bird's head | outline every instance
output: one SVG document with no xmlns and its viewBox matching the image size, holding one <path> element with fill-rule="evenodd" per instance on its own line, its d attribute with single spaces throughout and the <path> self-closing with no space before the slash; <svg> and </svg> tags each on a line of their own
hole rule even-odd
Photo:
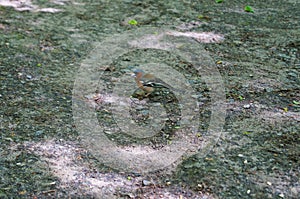
<svg viewBox="0 0 300 199">
<path fill-rule="evenodd" d="M 132 76 L 139 79 L 143 77 L 144 73 L 144 71 L 140 69 L 135 69 L 132 74 Z"/>
</svg>

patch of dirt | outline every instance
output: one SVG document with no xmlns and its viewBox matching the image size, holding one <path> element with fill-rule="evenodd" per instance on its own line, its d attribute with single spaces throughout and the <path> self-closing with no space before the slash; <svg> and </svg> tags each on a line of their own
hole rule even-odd
<svg viewBox="0 0 300 199">
<path fill-rule="evenodd" d="M 25 11 L 42 12 L 46 12 L 51 13 L 62 12 L 62 10 L 61 9 L 51 8 L 41 8 L 37 5 L 33 4 L 31 0 L 2 0 L 1 2 L 0 0 L 0 5 L 2 6 L 13 7 L 15 10 L 20 11 Z M 65 1 L 61 0 L 62 1 L 52 1 L 54 4 L 63 5 Z"/>
<path fill-rule="evenodd" d="M 78 143 L 62 141 L 48 140 L 47 141 L 35 143 L 36 142 L 27 142 L 23 145 L 32 153 L 40 156 L 42 160 L 47 162 L 52 174 L 59 179 L 60 183 L 59 189 L 62 189 L 68 192 L 70 197 L 75 196 L 81 196 L 83 195 L 101 199 L 106 198 L 117 198 L 121 197 L 128 198 L 179 198 L 212 199 L 213 196 L 203 193 L 196 193 L 179 187 L 175 187 L 170 184 L 162 184 L 151 179 L 145 176 L 136 176 L 128 174 L 127 175 L 123 173 L 103 172 L 98 171 L 97 168 L 92 168 L 89 163 L 82 159 L 82 154 L 87 153 L 86 149 L 80 147 Z"/>
<path fill-rule="evenodd" d="M 210 32 L 185 32 L 171 31 L 166 34 L 168 34 L 177 37 L 183 36 L 184 37 L 192 38 L 201 43 L 216 43 L 220 42 L 224 40 L 224 36 L 222 35 Z"/>
</svg>

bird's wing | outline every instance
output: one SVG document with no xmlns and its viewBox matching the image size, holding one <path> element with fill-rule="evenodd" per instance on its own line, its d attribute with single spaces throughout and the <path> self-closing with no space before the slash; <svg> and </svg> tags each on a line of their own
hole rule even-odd
<svg viewBox="0 0 300 199">
<path fill-rule="evenodd" d="M 155 78 L 150 80 L 144 81 L 142 82 L 144 86 L 153 87 L 166 88 L 173 89 L 172 87 L 160 79 L 159 78 Z"/>
</svg>

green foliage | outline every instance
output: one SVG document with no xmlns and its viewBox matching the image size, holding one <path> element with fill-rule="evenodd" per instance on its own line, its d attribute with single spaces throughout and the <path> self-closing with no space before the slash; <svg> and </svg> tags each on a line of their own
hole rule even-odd
<svg viewBox="0 0 300 199">
<path fill-rule="evenodd" d="M 128 24 L 133 25 L 137 25 L 138 23 L 136 20 L 132 19 L 128 21 Z"/>
<path fill-rule="evenodd" d="M 254 11 L 252 7 L 247 5 L 246 7 L 245 5 L 244 11 L 254 13 Z"/>
<path fill-rule="evenodd" d="M 293 103 L 293 104 L 298 105 L 300 105 L 300 101 L 298 101 L 294 100 Z"/>
<path fill-rule="evenodd" d="M 215 0 L 216 3 L 222 3 L 224 1 L 222 0 Z"/>
<path fill-rule="evenodd" d="M 245 99 L 244 97 L 240 95 L 239 97 L 238 95 L 239 100 L 241 100 L 241 101 Z"/>
<path fill-rule="evenodd" d="M 210 18 L 210 17 L 200 14 L 197 16 L 198 19 L 203 20 L 209 20 Z"/>
<path fill-rule="evenodd" d="M 251 132 L 245 131 L 243 133 L 244 135 L 248 135 L 252 133 Z"/>
</svg>

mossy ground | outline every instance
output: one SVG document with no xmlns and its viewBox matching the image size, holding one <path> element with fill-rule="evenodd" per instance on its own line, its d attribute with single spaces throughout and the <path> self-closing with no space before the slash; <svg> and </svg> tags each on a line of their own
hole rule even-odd
<svg viewBox="0 0 300 199">
<path fill-rule="evenodd" d="M 63 9 L 63 12 L 54 13 L 32 12 L 20 12 L 8 7 L 0 7 L 0 125 L 0 198 L 31 197 L 55 189 L 59 182 L 40 164 L 39 157 L 31 154 L 21 147 L 11 148 L 26 141 L 39 141 L 52 138 L 71 140 L 77 140 L 78 134 L 72 120 L 72 92 L 74 79 L 80 63 L 93 47 L 93 42 L 100 41 L 113 34 L 149 26 L 156 27 L 163 26 L 175 29 L 183 24 L 202 23 L 191 28 L 191 31 L 210 31 L 226 35 L 223 43 L 202 44 L 216 62 L 225 84 L 228 107 L 225 130 L 218 144 L 208 157 L 202 158 L 195 156 L 186 159 L 169 178 L 176 185 L 190 188 L 195 191 L 209 192 L 221 198 L 299 198 L 300 186 L 299 181 L 300 149 L 299 106 L 295 102 L 300 102 L 300 20 L 299 1 L 283 1 L 278 0 L 226 1 L 217 4 L 212 1 L 198 1 L 191 3 L 179 1 L 137 1 L 133 0 L 119 1 L 76 1 L 83 4 L 75 5 L 73 1 L 68 1 L 63 5 L 52 4 L 47 1 L 32 1 L 42 7 L 48 6 Z M 248 13 L 243 10 L 245 5 L 251 5 L 255 13 Z M 132 18 L 138 22 L 138 26 L 132 26 L 125 23 Z M 242 106 L 251 103 L 255 105 L 249 109 Z"/>
</svg>

